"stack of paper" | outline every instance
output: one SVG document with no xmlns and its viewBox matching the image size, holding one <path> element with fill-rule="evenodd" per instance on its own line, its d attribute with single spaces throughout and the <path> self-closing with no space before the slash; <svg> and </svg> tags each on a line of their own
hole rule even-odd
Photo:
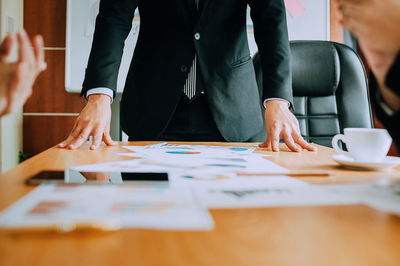
<svg viewBox="0 0 400 266">
<path fill-rule="evenodd" d="M 398 188 L 385 187 L 373 185 L 354 185 L 314 186 L 287 176 L 237 176 L 236 172 L 289 173 L 287 170 L 253 152 L 255 148 L 221 147 L 198 145 L 169 145 L 163 142 L 147 146 L 126 146 L 132 153 L 123 154 L 140 159 L 75 167 L 74 170 L 84 172 L 169 172 L 169 184 L 155 182 L 153 186 L 143 185 L 42 185 L 5 211 L 0 216 L 0 228 L 11 229 L 16 228 L 55 227 L 65 231 L 72 230 L 77 227 L 87 225 L 102 229 L 135 228 L 186 230 L 210 230 L 214 224 L 206 208 L 253 208 L 258 207 L 332 205 L 355 204 L 363 203 L 376 208 L 400 214 L 400 194 Z"/>
<path fill-rule="evenodd" d="M 64 231 L 72 230 L 78 227 L 84 227 L 105 229 L 134 228 L 166 229 L 171 230 L 209 230 L 213 228 L 214 223 L 207 210 L 198 203 L 190 189 L 180 188 L 169 188 L 168 186 L 142 187 L 131 185 L 118 186 L 112 185 L 42 185 L 3 212 L 0 218 L 0 228 L 5 229 L 28 228 L 57 228 Z"/>
<path fill-rule="evenodd" d="M 232 183 L 236 182 L 236 173 L 241 172 L 252 173 L 256 172 L 267 173 L 287 173 L 290 171 L 262 157 L 268 155 L 253 153 L 255 147 L 232 147 L 216 146 L 194 145 L 171 145 L 164 143 L 158 143 L 153 145 L 143 146 L 126 146 L 124 147 L 134 152 L 121 154 L 127 156 L 136 157 L 140 159 L 124 161 L 80 166 L 72 168 L 74 170 L 84 172 L 97 172 L 101 171 L 112 172 L 165 172 L 169 173 L 171 185 L 197 183 L 205 183 L 209 181 L 214 184 L 219 183 Z M 252 182 L 249 178 L 247 182 Z"/>
</svg>

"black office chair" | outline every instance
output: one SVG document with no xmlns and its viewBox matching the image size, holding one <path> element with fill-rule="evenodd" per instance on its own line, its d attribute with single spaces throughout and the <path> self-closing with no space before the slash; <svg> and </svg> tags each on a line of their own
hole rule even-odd
<svg viewBox="0 0 400 266">
<path fill-rule="evenodd" d="M 365 71 L 360 59 L 352 49 L 344 45 L 327 41 L 292 41 L 290 45 L 293 88 L 295 114 L 299 121 L 301 133 L 306 140 L 322 145 L 331 147 L 331 140 L 334 135 L 342 133 L 344 128 L 353 127 L 372 128 L 372 120 Z M 262 74 L 260 57 L 257 53 L 253 58 L 258 86 L 262 91 Z"/>
</svg>

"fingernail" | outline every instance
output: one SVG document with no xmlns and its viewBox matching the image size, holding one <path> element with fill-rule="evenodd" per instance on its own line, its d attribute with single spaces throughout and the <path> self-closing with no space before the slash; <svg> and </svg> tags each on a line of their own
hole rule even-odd
<svg viewBox="0 0 400 266">
<path fill-rule="evenodd" d="M 41 63 L 40 68 L 42 71 L 46 70 L 47 68 L 47 64 L 45 63 Z"/>
</svg>

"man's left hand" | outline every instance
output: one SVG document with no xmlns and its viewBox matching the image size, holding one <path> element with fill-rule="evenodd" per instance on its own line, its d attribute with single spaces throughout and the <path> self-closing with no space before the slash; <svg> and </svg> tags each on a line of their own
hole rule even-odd
<svg viewBox="0 0 400 266">
<path fill-rule="evenodd" d="M 316 147 L 313 146 L 306 142 L 301 135 L 298 121 L 291 111 L 289 109 L 288 102 L 281 100 L 269 100 L 266 105 L 265 118 L 267 134 L 267 138 L 266 142 L 260 145 L 260 147 L 271 149 L 276 152 L 279 151 L 279 142 L 282 137 L 290 150 L 295 152 L 299 152 L 303 149 L 311 151 L 317 151 Z"/>
</svg>

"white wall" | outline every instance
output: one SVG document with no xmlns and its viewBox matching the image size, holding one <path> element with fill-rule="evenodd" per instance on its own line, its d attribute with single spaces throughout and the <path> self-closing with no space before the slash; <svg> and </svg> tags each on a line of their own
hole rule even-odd
<svg viewBox="0 0 400 266">
<path fill-rule="evenodd" d="M 0 172 L 2 173 L 15 166 L 18 162 L 18 155 L 19 151 L 22 151 L 22 109 L 19 112 L 0 118 Z M 23 28 L 23 0 L 0 0 L 0 36 L 2 41 L 9 30 L 18 30 Z M 16 48 L 13 53 L 12 59 L 16 60 L 17 58 Z"/>
</svg>

